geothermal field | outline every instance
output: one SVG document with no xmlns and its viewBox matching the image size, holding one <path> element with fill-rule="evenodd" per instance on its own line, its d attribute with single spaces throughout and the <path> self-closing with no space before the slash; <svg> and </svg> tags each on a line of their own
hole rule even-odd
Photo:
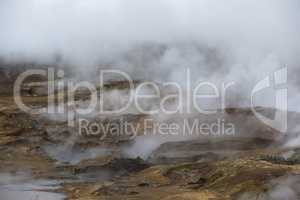
<svg viewBox="0 0 300 200">
<path fill-rule="evenodd" d="M 300 2 L 296 0 L 230 0 L 226 1 L 208 0 L 193 1 L 189 0 L 176 1 L 166 0 L 113 0 L 107 1 L 85 0 L 0 0 L 0 200 L 212 200 L 300 200 L 300 194 L 300 82 Z"/>
</svg>

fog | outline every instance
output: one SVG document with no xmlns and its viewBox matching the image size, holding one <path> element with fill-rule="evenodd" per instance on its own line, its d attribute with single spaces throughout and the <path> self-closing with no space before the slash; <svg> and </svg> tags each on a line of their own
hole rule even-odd
<svg viewBox="0 0 300 200">
<path fill-rule="evenodd" d="M 300 99 L 300 66 L 300 0 L 294 0 L 162 0 L 25 0 L 0 0 L 0 76 L 3 69 L 12 68 L 21 63 L 37 63 L 38 67 L 58 66 L 67 69 L 65 79 L 57 82 L 87 80 L 94 84 L 98 69 L 120 69 L 130 75 L 139 84 L 145 80 L 154 81 L 159 87 L 161 94 L 155 101 L 148 100 L 141 104 L 147 110 L 161 108 L 161 101 L 171 94 L 182 94 L 176 88 L 164 87 L 163 83 L 174 80 L 183 87 L 182 96 L 174 97 L 165 106 L 173 110 L 182 105 L 183 113 L 167 114 L 161 110 L 156 114 L 146 116 L 131 103 L 126 111 L 113 115 L 101 115 L 96 112 L 102 105 L 105 111 L 118 109 L 126 104 L 130 91 L 135 99 L 138 95 L 137 88 L 128 89 L 122 80 L 98 94 L 99 87 L 91 93 L 100 99 L 96 104 L 94 111 L 85 115 L 76 113 L 76 108 L 88 106 L 91 102 L 84 90 L 80 94 L 84 100 L 56 102 L 48 108 L 66 108 L 66 113 L 45 113 L 41 115 L 41 130 L 31 126 L 35 137 L 39 137 L 39 132 L 44 132 L 41 141 L 48 139 L 46 143 L 41 143 L 41 151 L 51 158 L 57 161 L 56 165 L 72 166 L 76 170 L 81 165 L 92 173 L 73 174 L 85 181 L 91 180 L 110 179 L 116 175 L 115 171 L 97 170 L 98 164 L 105 157 L 118 160 L 107 164 L 111 168 L 119 164 L 118 158 L 140 158 L 150 161 L 153 154 L 164 143 L 207 138 L 196 135 L 166 135 L 166 137 L 155 135 L 142 124 L 142 119 L 152 119 L 156 122 L 164 123 L 173 122 L 180 126 L 178 132 L 183 133 L 184 121 L 187 117 L 199 119 L 208 124 L 215 123 L 214 119 L 222 119 L 232 121 L 237 125 L 236 134 L 237 138 L 245 136 L 263 138 L 269 135 L 276 140 L 278 130 L 267 128 L 245 109 L 222 112 L 218 111 L 213 115 L 199 115 L 193 104 L 190 112 L 186 111 L 191 101 L 187 97 L 199 82 L 207 81 L 215 85 L 219 92 L 222 91 L 222 84 L 235 83 L 215 101 L 211 99 L 199 102 L 214 110 L 226 107 L 250 107 L 251 93 L 257 83 L 267 77 L 271 79 L 271 87 L 256 96 L 255 106 L 275 107 L 275 100 L 286 100 L 276 96 L 276 90 L 288 87 L 288 111 L 300 111 L 299 103 Z M 64 199 L 63 195 L 51 192 L 59 183 L 46 180 L 31 181 L 31 175 L 19 176 L 8 174 L 0 174 L 0 198 L 13 199 L 32 199 L 41 196 L 45 199 Z M 68 121 L 75 121 L 81 117 L 104 124 L 121 123 L 123 118 L 140 126 L 130 135 L 119 138 L 105 134 L 107 140 L 101 141 L 92 141 L 92 137 L 86 140 L 72 127 L 66 127 Z M 252 193 L 245 193 L 238 199 L 297 199 L 299 195 L 299 176 L 290 175 L 273 181 L 266 182 L 269 190 L 262 194 Z M 289 113 L 288 131 L 283 136 L 286 142 L 281 147 L 289 149 L 299 148 L 300 141 L 299 113 Z M 287 83 L 273 87 L 275 72 L 287 66 Z M 104 193 L 115 192 L 103 184 Z M 143 88 L 142 93 L 152 93 L 151 88 Z M 63 95 L 65 83 L 56 94 Z M 18 113 L 11 113 L 7 119 L 18 117 Z M 3 73 L 8 80 L 14 77 L 9 73 Z M 105 141 L 113 144 L 111 149 L 105 146 Z M 191 84 L 191 88 L 186 87 L 188 80 Z M 30 154 L 34 150 L 29 143 Z M 115 127 L 108 127 L 112 133 Z M 274 120 L 272 125 L 281 123 Z M 191 155 L 192 148 L 186 154 Z M 69 77 L 69 69 L 73 77 Z M 227 136 L 219 135 L 220 139 Z M 96 192 L 102 191 L 102 186 Z"/>
<path fill-rule="evenodd" d="M 181 2 L 168 0 L 158 1 L 131 0 L 126 2 L 120 0 L 104 1 L 89 0 L 85 1 L 79 0 L 75 1 L 67 0 L 29 0 L 25 2 L 20 0 L 2 0 L 0 6 L 0 22 L 1 26 L 0 51 L 1 55 L 10 56 L 24 56 L 37 59 L 49 59 L 56 53 L 61 53 L 66 59 L 83 64 L 92 64 L 110 56 L 112 52 L 118 52 L 123 51 L 140 42 L 154 42 L 171 43 L 181 41 L 195 41 L 210 46 L 221 45 L 241 56 L 241 58 L 253 60 L 259 59 L 258 54 L 278 54 L 283 61 L 298 53 L 294 50 L 299 50 L 299 15 L 300 3 L 295 0 L 289 0 L 285 1 L 275 0 L 252 1 L 248 0 L 242 2 L 235 0 L 221 2 L 216 0 L 186 1 Z M 253 55 L 255 51 L 257 55 Z"/>
<path fill-rule="evenodd" d="M 271 74 L 277 69 L 288 66 L 289 94 L 289 108 L 293 110 L 299 110 L 296 102 L 298 102 L 299 82 L 297 77 L 299 72 L 300 34 L 300 3 L 296 0 L 266 0 L 260 1 L 246 0 L 242 2 L 237 0 L 231 0 L 222 2 L 215 0 L 187 1 L 157 0 L 152 1 L 136 0 L 125 1 L 119 0 L 102 1 L 92 0 L 63 0 L 30 0 L 26 1 L 18 0 L 2 0 L 0 4 L 0 56 L 7 61 L 29 61 L 52 62 L 59 54 L 62 64 L 72 65 L 74 69 L 83 72 L 94 71 L 95 66 L 105 68 L 120 68 L 139 77 L 149 79 L 182 81 L 182 72 L 186 67 L 190 68 L 196 80 L 207 80 L 217 83 L 228 81 L 234 81 L 240 84 L 234 90 L 238 90 L 234 104 L 245 104 L 239 101 L 249 97 L 249 91 L 257 81 Z M 260 104 L 270 106 L 269 98 L 261 98 Z"/>
<path fill-rule="evenodd" d="M 275 200 L 280 199 L 295 200 L 299 199 L 299 180 L 297 175 L 291 175 L 283 177 L 270 181 L 268 188 L 269 187 L 268 191 L 263 193 L 256 194 L 246 193 L 242 195 L 239 199 L 240 200 Z"/>
</svg>

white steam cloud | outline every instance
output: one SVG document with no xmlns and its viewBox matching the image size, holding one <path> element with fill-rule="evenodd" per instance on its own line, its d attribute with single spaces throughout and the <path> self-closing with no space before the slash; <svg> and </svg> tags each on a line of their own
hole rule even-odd
<svg viewBox="0 0 300 200">
<path fill-rule="evenodd" d="M 223 44 L 235 47 L 236 54 L 242 54 L 252 60 L 251 55 L 246 51 L 274 52 L 289 57 L 293 51 L 296 56 L 295 49 L 299 50 L 299 15 L 300 3 L 296 0 L 272 0 L 254 1 L 248 0 L 244 1 L 232 0 L 222 2 L 215 0 L 187 1 L 157 0 L 152 1 L 136 0 L 125 1 L 119 0 L 102 1 L 92 0 L 78 0 L 74 1 L 68 0 L 30 0 L 26 1 L 18 0 L 2 0 L 0 4 L 0 22 L 1 26 L 0 49 L 0 55 L 23 55 L 36 58 L 46 58 L 52 54 L 59 52 L 72 61 L 81 61 L 85 63 L 99 60 L 103 56 L 109 56 L 111 51 L 118 51 L 124 45 L 131 45 L 137 42 L 153 41 L 160 42 L 186 41 L 188 40 L 201 42 L 211 46 Z"/>
<path fill-rule="evenodd" d="M 237 88 L 242 91 L 239 98 L 244 99 L 245 94 L 249 96 L 248 88 L 280 67 L 288 66 L 289 75 L 290 109 L 297 110 L 299 86 L 298 76 L 300 59 L 299 55 L 300 51 L 300 2 L 296 0 L 265 0 L 259 1 L 247 0 L 243 1 L 235 0 L 222 1 L 214 0 L 185 1 L 159 0 L 148 1 L 142 0 L 111 0 L 107 1 L 87 0 L 1 0 L 0 5 L 0 57 L 9 60 L 33 60 L 45 62 L 52 61 L 55 55 L 61 55 L 64 62 L 85 70 L 97 66 L 117 66 L 138 75 L 143 75 L 147 74 L 148 78 L 181 80 L 182 68 L 190 67 L 194 76 L 199 79 L 204 78 L 217 82 L 229 80 L 244 83 Z"/>
</svg>

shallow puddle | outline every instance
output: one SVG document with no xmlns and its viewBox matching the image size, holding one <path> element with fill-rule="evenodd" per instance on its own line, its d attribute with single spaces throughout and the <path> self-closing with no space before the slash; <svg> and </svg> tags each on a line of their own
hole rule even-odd
<svg viewBox="0 0 300 200">
<path fill-rule="evenodd" d="M 26 200 L 61 200 L 66 199 L 64 195 L 54 191 L 60 188 L 59 182 L 52 180 L 36 180 L 30 179 L 30 176 L 25 174 L 0 174 L 0 199 L 3 200 L 21 200 L 19 199 Z"/>
</svg>

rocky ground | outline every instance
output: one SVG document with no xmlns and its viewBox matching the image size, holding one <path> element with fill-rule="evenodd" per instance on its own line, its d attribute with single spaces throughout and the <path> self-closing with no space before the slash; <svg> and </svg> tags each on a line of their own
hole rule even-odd
<svg viewBox="0 0 300 200">
<path fill-rule="evenodd" d="M 143 134 L 145 130 L 141 125 L 138 138 L 109 136 L 102 140 L 96 137 L 82 136 L 74 136 L 77 130 L 67 126 L 66 121 L 40 114 L 26 113 L 20 110 L 15 104 L 12 95 L 3 92 L 0 99 L 0 193 L 0 200 L 21 199 L 57 199 L 84 200 L 137 199 L 154 200 L 159 199 L 198 200 L 213 199 L 217 200 L 234 199 L 240 200 L 249 199 L 300 199 L 300 150 L 295 147 L 288 147 L 284 145 L 288 136 L 266 126 L 256 119 L 250 109 L 228 109 L 206 118 L 202 116 L 191 116 L 204 121 L 209 121 L 221 116 L 237 125 L 236 134 L 231 136 L 215 137 L 210 136 L 186 138 L 160 138 L 155 136 L 150 138 Z M 47 95 L 37 95 L 29 94 L 23 96 L 23 101 L 33 109 L 44 107 L 47 103 Z M 139 124 L 143 119 L 153 117 L 137 114 L 126 114 L 105 119 L 102 123 L 107 123 L 111 121 L 118 122 L 120 118 Z M 147 148 L 148 140 L 156 142 L 146 153 L 141 150 L 140 146 Z M 289 113 L 296 125 L 299 118 L 298 113 Z M 47 181 L 43 185 L 38 181 Z M 27 184 L 32 186 L 25 190 Z M 101 120 L 94 116 L 94 120 Z"/>
</svg>

